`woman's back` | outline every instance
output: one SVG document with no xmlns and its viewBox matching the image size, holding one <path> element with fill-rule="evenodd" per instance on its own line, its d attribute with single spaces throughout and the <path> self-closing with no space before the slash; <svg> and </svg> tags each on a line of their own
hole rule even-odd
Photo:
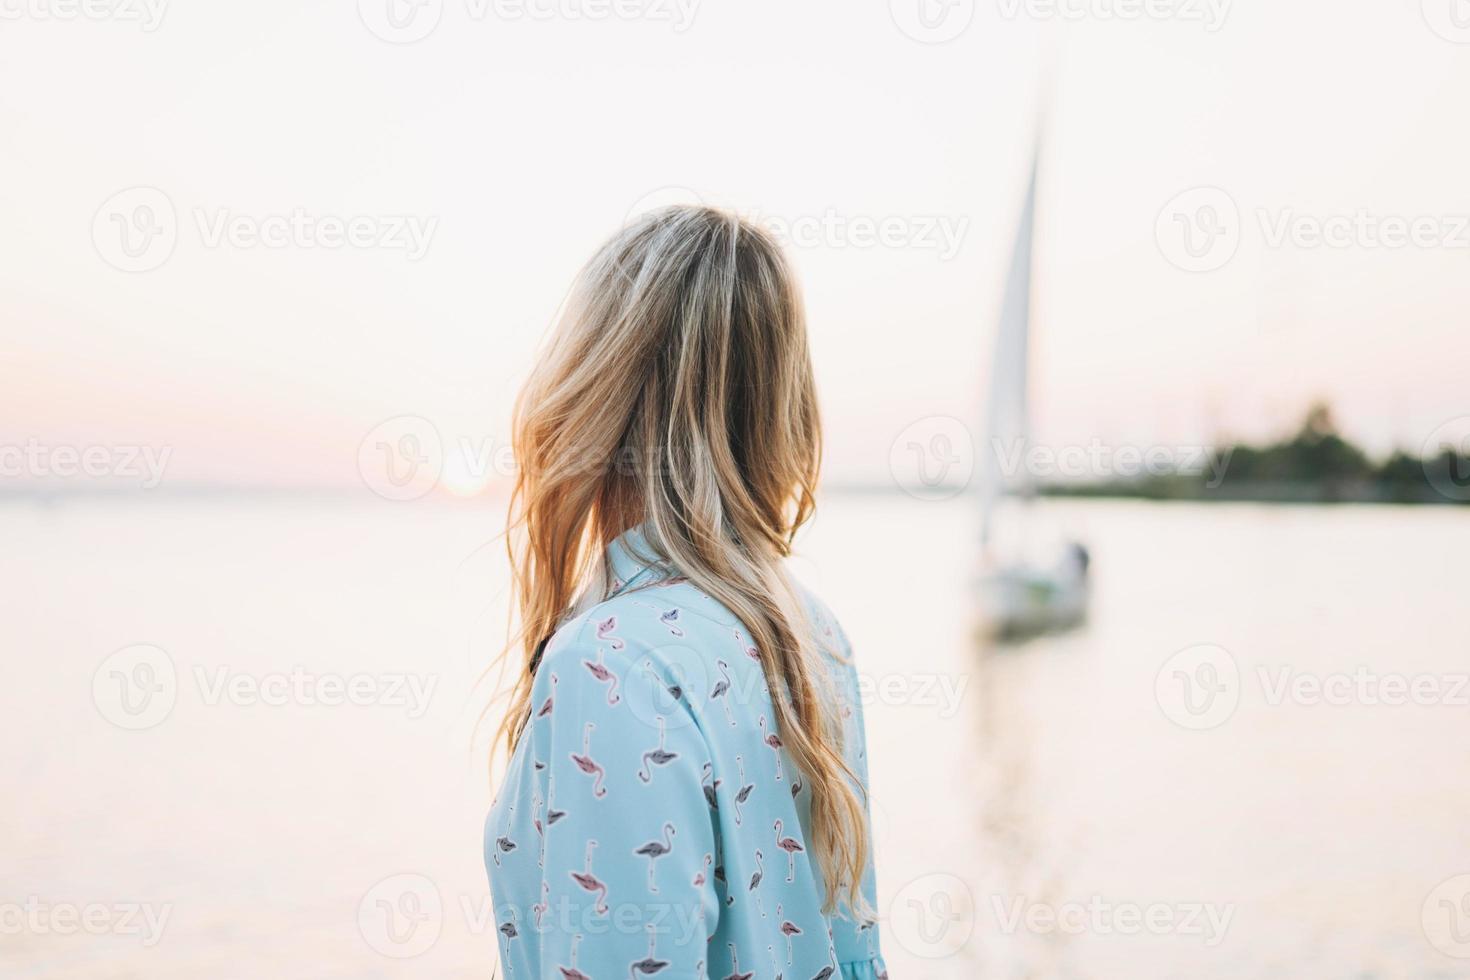
<svg viewBox="0 0 1470 980">
<path fill-rule="evenodd" d="M 773 698 L 749 632 L 731 612 L 667 565 L 654 561 L 638 528 L 612 542 L 606 559 L 613 578 L 608 595 L 568 620 L 547 644 L 535 672 L 530 717 L 486 826 L 486 857 L 507 977 L 705 977 L 885 977 L 874 926 L 857 924 L 848 914 L 823 915 L 823 877 L 810 855 L 810 793 L 776 733 Z M 861 706 L 844 635 L 824 607 L 804 593 L 815 649 L 833 650 L 827 665 L 850 767 L 867 789 Z M 869 903 L 874 901 L 870 866 L 861 887 Z"/>
</svg>

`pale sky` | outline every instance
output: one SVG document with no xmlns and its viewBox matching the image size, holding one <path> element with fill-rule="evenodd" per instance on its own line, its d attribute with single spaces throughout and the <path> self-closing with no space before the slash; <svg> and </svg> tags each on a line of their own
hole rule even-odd
<svg viewBox="0 0 1470 980">
<path fill-rule="evenodd" d="M 1038 441 L 1186 442 L 1280 433 L 1315 396 L 1332 399 L 1347 430 L 1375 448 L 1418 446 L 1441 422 L 1470 413 L 1464 380 L 1470 287 L 1470 189 L 1464 97 L 1470 90 L 1470 47 L 1433 0 L 1152 1 L 1167 17 L 1118 20 L 1116 0 L 1062 0 L 1064 19 L 1044 0 L 959 1 L 930 8 L 970 22 L 946 43 L 916 41 L 910 1 L 804 4 L 770 0 L 618 0 L 648 17 L 589 19 L 572 0 L 528 0 L 562 15 L 512 18 L 473 0 L 443 0 L 438 26 L 416 43 L 388 43 L 368 28 L 390 0 L 165 4 L 153 30 L 125 19 L 58 19 L 69 0 L 0 0 L 0 217 L 0 443 L 171 445 L 171 479 L 247 484 L 340 485 L 355 482 L 358 443 L 386 417 L 423 415 L 452 443 L 503 444 L 513 393 L 577 266 L 641 199 L 670 186 L 787 223 L 836 222 L 836 233 L 792 247 L 806 292 L 829 437 L 829 476 L 883 480 L 894 435 L 926 415 L 979 419 L 1005 263 L 1024 184 L 1042 75 L 1052 78 L 1039 197 L 1033 388 Z M 1238 210 L 1234 258 L 1207 272 L 1177 268 L 1155 235 L 1161 211 L 1177 194 L 1217 187 Z M 147 271 L 121 272 L 108 201 L 139 185 L 162 193 L 173 210 L 174 250 Z M 1361 231 L 1340 248 L 1273 239 L 1273 227 L 1364 214 L 1374 220 L 1431 218 L 1435 244 L 1387 249 Z M 215 235 L 233 219 L 248 229 L 296 211 L 315 221 L 366 217 L 364 246 L 324 247 L 328 234 L 275 248 Z M 896 220 L 894 244 L 866 244 L 861 226 Z M 126 16 L 143 0 L 96 0 Z"/>
</svg>

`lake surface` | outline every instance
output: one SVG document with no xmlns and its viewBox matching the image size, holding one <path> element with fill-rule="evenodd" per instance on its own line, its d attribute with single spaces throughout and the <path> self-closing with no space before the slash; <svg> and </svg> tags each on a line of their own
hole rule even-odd
<svg viewBox="0 0 1470 980">
<path fill-rule="evenodd" d="M 981 646 L 973 635 L 974 504 L 878 494 L 827 496 L 797 568 L 843 618 L 870 686 L 868 714 L 883 940 L 894 978 L 1470 978 L 1470 884 L 1470 811 L 1470 635 L 1465 628 L 1470 512 L 1445 508 L 1212 506 L 1083 501 L 1041 503 L 1036 522 L 1081 535 L 1094 553 L 1095 603 L 1086 628 L 1012 649 Z M 499 506 L 163 498 L 0 505 L 0 580 L 5 596 L 5 681 L 0 690 L 5 807 L 0 808 L 0 975 L 20 978 L 489 977 L 496 947 L 480 856 L 481 821 L 489 799 L 475 683 L 504 634 Z"/>
</svg>

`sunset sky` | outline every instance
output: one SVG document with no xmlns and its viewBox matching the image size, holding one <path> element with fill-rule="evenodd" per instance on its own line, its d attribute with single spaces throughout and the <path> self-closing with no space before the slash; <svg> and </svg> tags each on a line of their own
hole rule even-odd
<svg viewBox="0 0 1470 980">
<path fill-rule="evenodd" d="M 1034 376 L 1036 438 L 1044 443 L 1184 444 L 1284 432 L 1313 398 L 1330 399 L 1349 433 L 1377 450 L 1418 447 L 1441 423 L 1470 414 L 1464 377 L 1470 291 L 1470 128 L 1464 125 L 1470 46 L 1432 1 L 1227 3 L 1219 20 L 1103 17 L 1113 3 L 1076 1 L 1064 19 L 1043 3 L 958 3 L 969 26 L 945 43 L 923 43 L 903 31 L 903 3 L 799 5 L 772 0 L 686 0 L 687 23 L 671 2 L 640 19 L 500 16 L 469 0 L 445 0 L 437 27 L 413 44 L 375 36 L 373 3 L 165 4 L 158 23 L 52 18 L 12 4 L 0 36 L 0 217 L 0 443 L 171 445 L 172 480 L 318 487 L 355 483 L 358 443 L 384 418 L 422 415 L 452 444 L 503 445 L 510 401 L 577 265 L 642 202 L 693 194 L 816 234 L 791 246 L 807 292 L 834 479 L 882 481 L 894 435 L 925 415 L 979 421 L 1000 288 L 1029 161 L 1042 77 L 1051 79 L 1039 191 Z M 1193 188 L 1216 188 L 1236 208 L 1234 257 L 1208 272 L 1180 269 L 1157 233 L 1166 204 Z M 118 269 L 107 202 L 130 187 L 154 188 L 172 207 L 173 252 L 145 272 Z M 270 215 L 328 224 L 274 248 L 250 240 Z M 1376 228 L 1427 218 L 1425 241 L 1392 248 Z M 1310 227 L 1349 218 L 1354 228 L 1342 245 L 1312 244 Z M 331 224 L 357 219 L 366 245 L 328 245 Z M 890 242 L 869 242 L 862 229 L 887 223 Z"/>
</svg>

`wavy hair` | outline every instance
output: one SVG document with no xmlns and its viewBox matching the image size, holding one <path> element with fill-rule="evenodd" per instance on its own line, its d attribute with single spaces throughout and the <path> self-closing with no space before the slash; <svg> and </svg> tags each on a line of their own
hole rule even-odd
<svg viewBox="0 0 1470 980">
<path fill-rule="evenodd" d="M 638 524 L 656 554 L 733 612 L 750 632 L 772 695 L 780 737 L 811 788 L 812 851 L 825 881 L 825 911 L 845 904 L 860 916 L 870 915 L 860 891 L 869 837 L 859 785 L 842 752 L 842 728 L 822 655 L 783 567 L 797 529 L 811 517 L 821 457 L 820 423 L 800 292 L 782 250 L 766 232 L 732 213 L 705 207 L 677 206 L 650 212 L 605 243 L 582 270 L 542 358 L 517 399 L 512 437 L 519 470 L 510 504 L 507 544 L 513 571 L 512 597 L 522 655 L 499 734 L 512 752 L 528 724 L 532 683 L 541 648 L 583 595 L 604 595 L 610 579 L 604 548 L 623 531 Z"/>
</svg>

